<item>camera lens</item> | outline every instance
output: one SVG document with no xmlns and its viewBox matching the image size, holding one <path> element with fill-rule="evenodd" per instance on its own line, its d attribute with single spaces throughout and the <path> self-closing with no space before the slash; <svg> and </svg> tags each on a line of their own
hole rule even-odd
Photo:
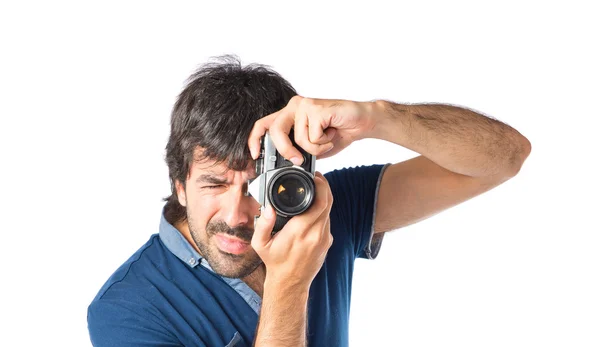
<svg viewBox="0 0 600 347">
<path fill-rule="evenodd" d="M 314 183 L 311 178 L 294 170 L 292 171 L 284 171 L 279 175 L 273 178 L 270 189 L 270 198 L 275 209 L 288 215 L 294 215 L 302 213 L 311 205 L 314 194 Z"/>
<path fill-rule="evenodd" d="M 278 203 L 283 206 L 287 209 L 292 209 L 297 207 L 301 205 L 304 201 L 306 197 L 306 188 L 303 184 L 303 182 L 299 180 L 294 177 L 283 177 L 278 183 L 274 185 L 274 191 L 273 193 Z"/>
</svg>

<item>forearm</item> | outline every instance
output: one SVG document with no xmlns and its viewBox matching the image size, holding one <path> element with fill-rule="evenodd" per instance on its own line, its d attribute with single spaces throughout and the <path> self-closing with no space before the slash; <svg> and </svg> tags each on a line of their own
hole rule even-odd
<svg viewBox="0 0 600 347">
<path fill-rule="evenodd" d="M 372 104 L 372 114 L 376 121 L 372 136 L 395 143 L 421 154 L 444 168 L 454 172 L 474 177 L 501 175 L 511 176 L 517 173 L 530 151 L 530 143 L 524 136 L 510 126 L 467 109 L 443 104 L 419 104 L 409 105 L 395 104 L 388 101 L 377 101 Z"/>
<path fill-rule="evenodd" d="M 290 286 L 266 280 L 264 290 L 258 326 L 254 343 L 255 347 L 270 346 L 281 346 L 302 347 L 306 346 L 307 303 L 309 292 L 309 286 Z"/>
</svg>

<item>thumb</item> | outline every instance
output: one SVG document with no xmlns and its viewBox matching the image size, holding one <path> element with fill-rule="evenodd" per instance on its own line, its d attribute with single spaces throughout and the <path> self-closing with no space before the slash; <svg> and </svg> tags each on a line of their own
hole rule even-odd
<svg viewBox="0 0 600 347">
<path fill-rule="evenodd" d="M 260 248 L 260 249 L 264 248 L 271 239 L 271 233 L 275 224 L 276 216 L 274 209 L 270 206 L 263 208 L 261 215 L 257 220 L 255 225 L 254 232 L 251 242 L 252 248 Z"/>
</svg>

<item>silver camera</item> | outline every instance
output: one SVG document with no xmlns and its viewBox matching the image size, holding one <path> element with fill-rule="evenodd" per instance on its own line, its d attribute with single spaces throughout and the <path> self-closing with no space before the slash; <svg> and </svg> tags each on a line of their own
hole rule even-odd
<svg viewBox="0 0 600 347">
<path fill-rule="evenodd" d="M 261 150 L 256 162 L 256 178 L 248 182 L 248 190 L 246 194 L 255 198 L 261 205 L 260 209 L 261 215 L 266 206 L 273 206 L 277 216 L 272 235 L 281 230 L 290 218 L 307 210 L 313 203 L 316 191 L 314 177 L 316 157 L 307 152 L 295 143 L 292 129 L 290 136 L 292 143 L 302 154 L 304 161 L 300 166 L 295 165 L 279 154 L 268 132 L 261 139 Z M 255 216 L 254 221 L 255 225 L 259 216 Z"/>
</svg>

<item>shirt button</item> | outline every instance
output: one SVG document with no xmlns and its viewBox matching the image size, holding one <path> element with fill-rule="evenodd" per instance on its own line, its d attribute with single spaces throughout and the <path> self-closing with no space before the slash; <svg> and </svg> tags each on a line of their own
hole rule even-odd
<svg viewBox="0 0 600 347">
<path fill-rule="evenodd" d="M 194 265 L 196 264 L 196 260 L 194 258 L 190 258 L 190 260 L 188 261 L 190 265 Z"/>
</svg>

